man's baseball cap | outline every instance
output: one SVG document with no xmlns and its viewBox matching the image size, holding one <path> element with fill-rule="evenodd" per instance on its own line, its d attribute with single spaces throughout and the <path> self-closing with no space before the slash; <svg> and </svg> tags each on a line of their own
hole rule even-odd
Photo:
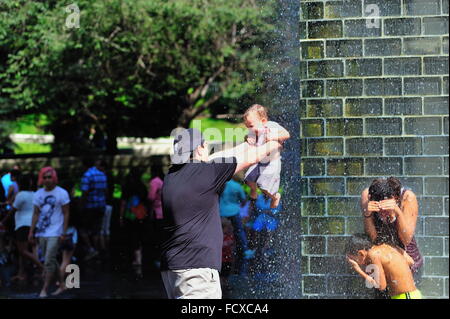
<svg viewBox="0 0 450 319">
<path fill-rule="evenodd" d="M 178 130 L 172 135 L 174 138 L 174 142 L 173 147 L 174 153 L 172 156 L 172 162 L 177 163 L 186 163 L 188 160 L 192 152 L 199 146 L 203 145 L 204 139 L 201 133 L 198 129 L 192 128 L 187 129 L 182 129 Z"/>
</svg>

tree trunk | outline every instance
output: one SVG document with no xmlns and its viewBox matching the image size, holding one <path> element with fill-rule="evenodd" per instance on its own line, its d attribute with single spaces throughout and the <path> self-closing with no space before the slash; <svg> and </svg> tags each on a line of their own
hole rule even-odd
<svg viewBox="0 0 450 319">
<path fill-rule="evenodd" d="M 188 128 L 191 121 L 192 121 L 194 114 L 192 107 L 189 107 L 184 109 L 178 120 L 177 126 L 179 127 Z"/>
<path fill-rule="evenodd" d="M 112 128 L 108 127 L 107 129 L 106 152 L 108 154 L 113 155 L 118 153 L 117 140 L 117 135 L 116 131 Z"/>
</svg>

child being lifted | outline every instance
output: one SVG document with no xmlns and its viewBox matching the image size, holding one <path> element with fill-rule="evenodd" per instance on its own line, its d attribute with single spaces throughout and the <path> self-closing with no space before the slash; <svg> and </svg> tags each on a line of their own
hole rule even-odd
<svg viewBox="0 0 450 319">
<path fill-rule="evenodd" d="M 271 198 L 271 208 L 276 208 L 280 202 L 281 196 L 279 192 L 281 167 L 281 159 L 280 152 L 276 151 L 267 158 L 259 163 L 253 165 L 247 170 L 244 180 L 251 189 L 250 198 L 256 201 L 257 195 L 257 188 Z M 246 111 L 243 117 L 244 122 L 249 131 L 246 142 L 250 145 L 260 146 L 269 141 L 277 141 L 281 144 L 291 137 L 289 132 L 277 123 L 273 121 L 269 121 L 267 108 L 258 104 L 254 104 Z"/>
</svg>

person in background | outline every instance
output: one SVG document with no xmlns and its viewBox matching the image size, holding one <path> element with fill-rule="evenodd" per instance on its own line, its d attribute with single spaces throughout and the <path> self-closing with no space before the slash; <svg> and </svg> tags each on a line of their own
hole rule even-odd
<svg viewBox="0 0 450 319">
<path fill-rule="evenodd" d="M 10 173 L 10 183 L 6 191 L 6 195 L 7 209 L 11 209 L 11 206 L 10 206 L 13 202 L 17 193 L 18 193 L 19 189 L 18 184 L 17 182 L 21 175 L 21 171 L 17 169 L 13 169 Z"/>
<path fill-rule="evenodd" d="M 100 161 L 100 165 L 99 169 L 106 175 L 108 183 L 108 190 L 106 194 L 106 204 L 104 214 L 102 221 L 102 225 L 100 235 L 100 246 L 103 252 L 107 253 L 109 252 L 110 234 L 110 230 L 111 218 L 113 211 L 113 200 L 114 188 L 113 177 L 105 160 Z"/>
<path fill-rule="evenodd" d="M 148 194 L 148 198 L 151 208 L 152 215 L 153 219 L 153 231 L 151 235 L 153 240 L 152 241 L 153 246 L 152 253 L 152 257 L 155 261 L 156 268 L 160 268 L 160 246 L 161 234 L 163 219 L 162 201 L 161 197 L 163 184 L 164 174 L 162 166 L 158 165 L 153 165 L 151 169 L 151 178 L 149 182 Z"/>
<path fill-rule="evenodd" d="M 3 187 L 5 198 L 6 196 L 7 198 L 10 187 L 13 183 L 13 182 L 11 179 L 11 173 L 12 171 L 16 171 L 20 172 L 21 171 L 20 166 L 16 164 L 17 165 L 14 165 L 11 171 L 7 173 L 2 176 L 1 181 Z"/>
<path fill-rule="evenodd" d="M 6 207 L 6 193 L 4 188 L 3 183 L 0 182 L 0 213 L 5 205 Z"/>
<path fill-rule="evenodd" d="M 28 259 L 35 264 L 40 272 L 43 271 L 43 265 L 39 260 L 37 254 L 37 246 L 29 244 L 28 239 L 33 213 L 33 198 L 34 194 L 33 189 L 33 178 L 30 174 L 20 176 L 18 181 L 19 191 L 16 196 L 11 209 L 8 214 L 0 223 L 2 225 L 6 223 L 10 216 L 14 215 L 15 223 L 15 230 L 14 235 L 17 248 L 19 254 L 18 258 L 19 264 L 17 275 L 13 278 L 23 282 L 26 278 L 25 263 Z"/>
<path fill-rule="evenodd" d="M 122 195 L 120 209 L 120 225 L 126 227 L 129 235 L 130 235 L 130 242 L 133 253 L 133 259 L 132 266 L 141 267 L 142 263 L 142 251 L 143 247 L 146 242 L 149 235 L 147 231 L 148 225 L 148 200 L 147 202 L 148 191 L 141 179 L 141 173 L 136 169 L 132 169 L 126 178 L 122 190 Z"/>
<path fill-rule="evenodd" d="M 1 183 L 3 187 L 4 195 L 4 201 L 1 207 L 2 216 L 0 218 L 4 218 L 12 208 L 11 204 L 12 204 L 18 191 L 18 187 L 17 180 L 20 175 L 20 165 L 14 165 L 12 170 L 6 174 L 2 176 Z M 1 243 L 2 249 L 0 249 L 0 264 L 5 266 L 9 264 L 13 259 L 12 254 L 14 243 L 14 223 L 7 218 L 4 221 L 3 225 L 0 225 L 1 239 Z M 4 282 L 8 285 L 10 284 L 11 276 L 6 272 L 2 275 L 4 278 Z"/>
<path fill-rule="evenodd" d="M 39 244 L 44 257 L 44 284 L 39 295 L 40 299 L 48 297 L 48 289 L 53 279 L 59 277 L 59 267 L 57 259 L 57 255 L 60 241 L 64 241 L 68 227 L 70 198 L 68 192 L 62 188 L 58 186 L 58 179 L 56 171 L 51 167 L 44 167 L 39 171 L 38 186 L 45 186 L 39 189 L 34 195 L 33 200 L 34 210 L 28 240 L 33 243 L 35 237 L 39 238 Z"/>
<path fill-rule="evenodd" d="M 155 220 L 163 220 L 163 215 L 161 197 L 161 193 L 163 185 L 164 174 L 161 166 L 154 165 L 151 169 L 151 178 L 149 182 L 148 199 L 150 201 L 153 211 Z"/>
<path fill-rule="evenodd" d="M 3 185 L 0 181 L 0 219 L 4 218 L 3 217 L 3 214 L 6 213 L 6 205 L 7 205 L 6 201 L 6 197 L 5 192 L 3 186 Z"/>
<path fill-rule="evenodd" d="M 10 277 L 7 273 L 5 267 L 9 260 L 7 247 L 6 240 L 6 227 L 0 222 L 0 287 L 6 287 L 10 285 Z M 7 212 L 6 205 L 7 207 L 6 198 L 6 193 L 3 186 L 3 183 L 0 182 L 0 220 L 6 217 Z"/>
<path fill-rule="evenodd" d="M 81 179 L 81 187 L 82 195 L 80 216 L 82 223 L 80 226 L 80 236 L 88 249 L 86 257 L 86 260 L 95 257 L 101 249 L 100 242 L 100 234 L 106 205 L 107 181 L 106 175 L 100 170 L 101 164 L 100 160 L 96 160 L 93 167 L 92 162 L 89 158 L 88 160 L 85 160 L 85 166 L 89 167 Z"/>
<path fill-rule="evenodd" d="M 230 181 L 226 182 L 225 187 L 220 196 L 219 202 L 220 216 L 229 219 L 233 225 L 234 237 L 236 241 L 236 267 L 242 275 L 246 275 L 248 270 L 248 264 L 247 260 L 254 257 L 255 251 L 248 249 L 248 243 L 247 236 L 244 229 L 240 215 L 240 209 L 246 200 L 246 195 L 239 181 L 239 176 L 235 175 Z"/>
</svg>

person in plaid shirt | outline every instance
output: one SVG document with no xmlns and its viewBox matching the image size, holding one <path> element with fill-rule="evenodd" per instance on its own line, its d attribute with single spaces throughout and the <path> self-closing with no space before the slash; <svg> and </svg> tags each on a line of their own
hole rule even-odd
<svg viewBox="0 0 450 319">
<path fill-rule="evenodd" d="M 88 248 L 86 259 L 89 259 L 97 255 L 100 247 L 100 239 L 103 217 L 106 205 L 107 181 L 107 177 L 99 168 L 101 164 L 100 160 L 95 161 L 95 166 L 91 165 L 92 161 L 87 160 L 85 163 L 86 167 L 89 167 L 82 177 L 80 188 L 83 194 L 82 197 L 81 210 L 80 214 L 81 218 L 80 236 Z"/>
</svg>

